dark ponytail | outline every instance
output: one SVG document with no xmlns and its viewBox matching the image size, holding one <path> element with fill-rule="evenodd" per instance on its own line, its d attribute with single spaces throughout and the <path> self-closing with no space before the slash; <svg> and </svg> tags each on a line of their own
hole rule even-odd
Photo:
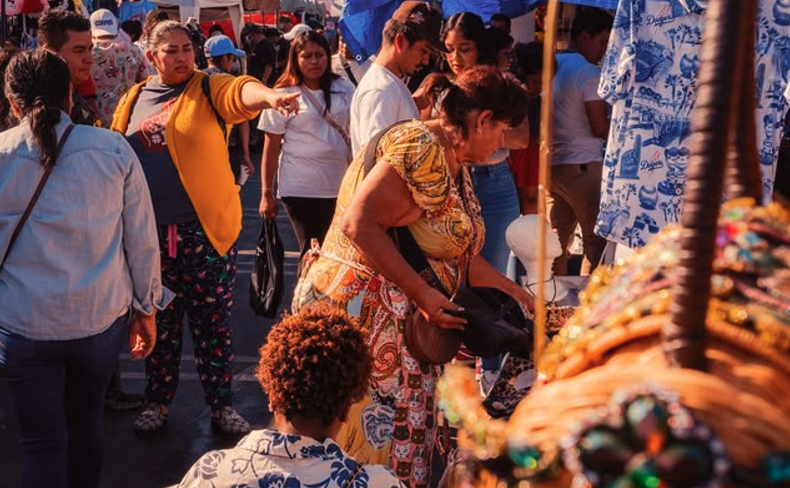
<svg viewBox="0 0 790 488">
<path fill-rule="evenodd" d="M 56 126 L 61 119 L 61 111 L 68 111 L 69 93 L 71 89 L 71 79 L 68 67 L 61 58 L 47 51 L 39 49 L 35 51 L 21 53 L 12 60 L 8 67 L 5 77 L 5 96 L 18 107 L 21 117 L 28 118 L 34 140 L 38 147 L 40 157 L 44 167 L 50 167 L 55 164 L 57 145 Z"/>
</svg>

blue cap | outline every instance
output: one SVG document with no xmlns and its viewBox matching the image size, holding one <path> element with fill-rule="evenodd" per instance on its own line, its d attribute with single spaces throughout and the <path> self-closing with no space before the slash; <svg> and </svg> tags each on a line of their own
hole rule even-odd
<svg viewBox="0 0 790 488">
<path fill-rule="evenodd" d="M 230 38 L 224 35 L 217 35 L 209 38 L 204 45 L 204 51 L 207 57 L 211 58 L 231 54 L 240 57 L 245 57 L 245 51 L 235 48 Z"/>
</svg>

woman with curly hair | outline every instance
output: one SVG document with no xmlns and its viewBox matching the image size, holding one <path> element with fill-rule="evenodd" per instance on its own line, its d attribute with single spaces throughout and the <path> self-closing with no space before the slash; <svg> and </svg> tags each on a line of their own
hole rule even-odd
<svg viewBox="0 0 790 488">
<path fill-rule="evenodd" d="M 333 440 L 348 416 L 352 404 L 360 400 L 366 391 L 372 360 L 365 343 L 364 333 L 355 319 L 351 319 L 342 310 L 325 305 L 318 305 L 286 318 L 272 328 L 265 345 L 261 348 L 257 376 L 267 396 L 277 430 L 256 430 L 243 439 L 234 449 L 208 452 L 196 462 L 182 481 L 178 488 L 249 486 L 293 488 L 312 486 L 331 488 L 403 487 L 386 467 L 372 465 L 364 466 L 345 454 Z"/>
</svg>

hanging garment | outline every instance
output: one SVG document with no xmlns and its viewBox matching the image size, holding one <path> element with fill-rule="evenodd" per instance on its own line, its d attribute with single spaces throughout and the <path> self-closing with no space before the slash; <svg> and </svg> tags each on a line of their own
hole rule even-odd
<svg viewBox="0 0 790 488">
<path fill-rule="evenodd" d="M 603 63 L 599 94 L 613 106 L 611 124 L 603 170 L 600 210 L 595 232 L 604 238 L 632 248 L 642 247 L 664 226 L 679 222 L 685 187 L 691 129 L 690 116 L 696 100 L 699 53 L 707 4 L 707 0 L 620 0 L 608 49 Z M 790 3 L 786 0 L 759 0 L 756 72 L 758 108 L 756 113 L 764 195 L 770 199 L 784 118 L 789 105 L 785 95 L 790 67 Z"/>
<path fill-rule="evenodd" d="M 147 0 L 142 0 L 140 1 L 125 1 L 120 5 L 118 16 L 121 23 L 127 20 L 139 20 L 144 26 L 146 15 L 151 11 L 155 10 L 157 6 Z"/>
</svg>

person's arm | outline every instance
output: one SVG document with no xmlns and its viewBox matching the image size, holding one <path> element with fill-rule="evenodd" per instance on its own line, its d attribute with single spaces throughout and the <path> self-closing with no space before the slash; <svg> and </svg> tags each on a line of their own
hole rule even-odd
<svg viewBox="0 0 790 488">
<path fill-rule="evenodd" d="M 268 64 L 264 66 L 264 70 L 260 81 L 265 85 L 266 85 L 274 69 L 274 68 L 273 64 Z"/>
<path fill-rule="evenodd" d="M 276 217 L 278 213 L 278 209 L 274 194 L 274 180 L 277 172 L 282 143 L 283 135 L 266 132 L 261 165 L 262 169 L 261 178 L 261 199 L 259 209 L 260 215 L 265 218 L 272 218 Z"/>
<path fill-rule="evenodd" d="M 340 223 L 342 232 L 348 237 L 358 250 L 368 258 L 378 272 L 401 289 L 417 306 L 428 320 L 441 328 L 462 329 L 466 320 L 443 313 L 446 310 L 459 310 L 459 307 L 452 303 L 441 293 L 427 284 L 405 260 L 387 233 L 388 228 L 405 226 L 417 220 L 423 212 L 414 200 L 407 186 L 401 177 L 390 164 L 382 163 L 376 165 L 366 177 L 357 190 Z"/>
<path fill-rule="evenodd" d="M 597 67 L 591 66 L 583 71 L 580 75 L 582 84 L 580 88 L 585 105 L 585 109 L 590 127 L 592 135 L 600 139 L 607 140 L 609 129 L 608 108 L 608 104 L 598 95 L 598 88 L 600 77 L 600 71 Z"/>
<path fill-rule="evenodd" d="M 249 121 L 246 121 L 238 124 L 239 142 L 241 144 L 242 154 L 242 159 L 244 164 L 248 170 L 248 176 L 252 176 L 255 172 L 255 167 L 252 162 L 249 150 L 249 144 L 250 128 Z"/>
<path fill-rule="evenodd" d="M 241 93 L 241 101 L 246 109 L 255 112 L 266 109 L 272 108 L 285 115 L 298 111 L 299 104 L 297 99 L 300 95 L 298 92 L 290 94 L 280 93 L 260 83 L 245 83 L 242 88 Z"/>
<path fill-rule="evenodd" d="M 432 93 L 436 88 L 437 80 L 441 79 L 444 75 L 437 73 L 432 73 L 426 77 L 415 92 L 413 93 L 412 98 L 420 113 L 420 119 L 424 121 L 431 120 L 434 107 L 438 102 Z"/>
<path fill-rule="evenodd" d="M 537 187 L 523 186 L 516 187 L 519 200 L 520 210 L 521 215 L 526 215 L 537 214 Z"/>
<path fill-rule="evenodd" d="M 601 139 L 606 140 L 608 137 L 610 122 L 608 116 L 608 106 L 606 102 L 602 100 L 597 100 L 593 101 L 585 101 L 585 108 L 591 131 L 594 136 Z"/>
<path fill-rule="evenodd" d="M 130 162 L 124 183 L 122 219 L 123 223 L 123 249 L 133 286 L 132 308 L 135 315 L 130 324 L 129 333 L 129 342 L 133 360 L 148 356 L 153 349 L 156 337 L 154 320 L 156 309 L 163 310 L 175 295 L 161 285 L 161 276 L 159 246 L 152 203 L 147 183 L 137 156 L 125 140 L 120 139 L 120 156 L 124 163 Z"/>
<path fill-rule="evenodd" d="M 216 110 L 227 124 L 237 124 L 252 119 L 262 110 L 272 108 L 285 115 L 298 111 L 298 92 L 290 94 L 279 92 L 267 87 L 252 77 L 246 76 L 235 77 L 228 74 L 215 74 L 210 77 L 210 83 L 211 96 Z"/>
<path fill-rule="evenodd" d="M 478 255 L 473 258 L 470 265 L 469 274 L 469 281 L 472 286 L 476 286 L 496 288 L 506 293 L 511 296 L 523 306 L 529 310 L 534 310 L 534 297 L 520 286 L 503 275 L 486 261 L 485 259 Z"/>
</svg>

